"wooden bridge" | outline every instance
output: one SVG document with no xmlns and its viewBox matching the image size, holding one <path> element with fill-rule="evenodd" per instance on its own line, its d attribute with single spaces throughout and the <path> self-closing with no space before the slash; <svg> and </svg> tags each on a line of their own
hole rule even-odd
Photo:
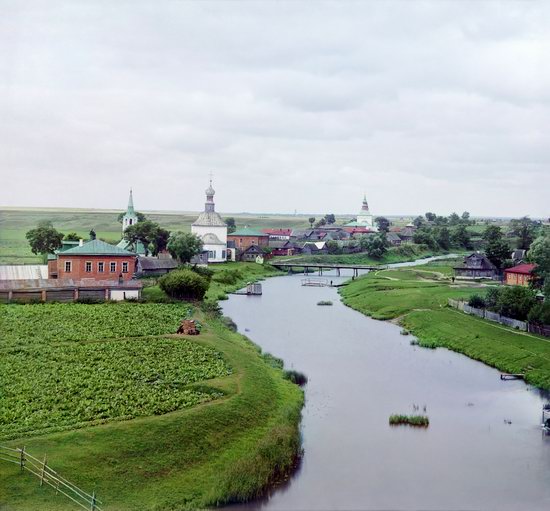
<svg viewBox="0 0 550 511">
<path fill-rule="evenodd" d="M 276 268 L 282 270 L 286 270 L 290 272 L 294 269 L 303 269 L 304 276 L 312 271 L 309 270 L 317 271 L 319 275 L 323 275 L 323 271 L 336 271 L 338 276 L 340 276 L 341 270 L 352 270 L 354 278 L 359 275 L 359 270 L 380 270 L 387 269 L 388 265 L 381 265 L 341 264 L 314 263 L 296 262 L 291 262 L 288 261 L 284 262 L 271 262 L 271 265 Z"/>
</svg>

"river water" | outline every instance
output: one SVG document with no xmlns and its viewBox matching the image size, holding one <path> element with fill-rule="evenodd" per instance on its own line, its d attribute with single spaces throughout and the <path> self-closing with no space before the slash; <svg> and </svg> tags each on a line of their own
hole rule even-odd
<svg viewBox="0 0 550 511">
<path fill-rule="evenodd" d="M 301 287 L 302 275 L 269 278 L 263 282 L 263 296 L 232 296 L 223 305 L 224 314 L 231 317 L 242 332 L 268 352 L 283 359 L 286 366 L 303 372 L 309 377 L 302 423 L 304 457 L 299 467 L 287 483 L 273 490 L 264 499 L 236 507 L 242 509 L 300 510 L 508 510 L 550 510 L 550 437 L 543 436 L 540 425 L 542 404 L 547 396 L 519 381 L 501 381 L 497 370 L 445 349 L 429 350 L 410 345 L 411 337 L 400 335 L 400 328 L 394 324 L 373 320 L 343 305 L 335 288 Z M 415 413 L 415 404 L 430 417 L 430 428 L 390 427 L 387 420 L 392 413 Z M 319 300 L 332 300 L 333 306 L 316 306 Z M 337 282 L 345 280 L 324 272 L 324 277 Z"/>
</svg>

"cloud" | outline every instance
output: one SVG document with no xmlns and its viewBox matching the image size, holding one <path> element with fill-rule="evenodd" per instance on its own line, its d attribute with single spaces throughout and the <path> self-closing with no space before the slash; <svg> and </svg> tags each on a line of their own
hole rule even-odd
<svg viewBox="0 0 550 511">
<path fill-rule="evenodd" d="M 139 209 L 200 210 L 208 173 L 214 170 L 218 209 L 226 211 L 354 213 L 366 191 L 373 211 L 385 214 L 464 211 L 480 215 L 547 216 L 550 181 L 550 72 L 543 59 L 550 51 L 545 29 L 550 21 L 550 6 L 544 2 L 482 2 L 465 8 L 464 2 L 228 2 L 36 2 L 5 2 L 0 23 L 0 158 L 2 162 L 1 205 L 124 207 L 128 187 L 133 186 Z"/>
</svg>

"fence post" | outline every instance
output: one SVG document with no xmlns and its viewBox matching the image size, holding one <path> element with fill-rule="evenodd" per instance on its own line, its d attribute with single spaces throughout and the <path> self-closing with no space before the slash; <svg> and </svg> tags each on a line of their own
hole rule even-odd
<svg viewBox="0 0 550 511">
<path fill-rule="evenodd" d="M 94 490 L 92 495 L 90 511 L 95 511 L 96 507 L 96 495 L 95 490 Z"/>
<path fill-rule="evenodd" d="M 45 453 L 44 457 L 42 469 L 41 474 L 40 482 L 40 486 L 43 486 L 43 483 L 45 474 L 45 470 L 47 461 L 46 455 Z"/>
<path fill-rule="evenodd" d="M 20 449 L 20 463 L 21 471 L 25 470 L 24 469 L 25 461 L 25 447 L 24 445 L 22 449 Z"/>
</svg>

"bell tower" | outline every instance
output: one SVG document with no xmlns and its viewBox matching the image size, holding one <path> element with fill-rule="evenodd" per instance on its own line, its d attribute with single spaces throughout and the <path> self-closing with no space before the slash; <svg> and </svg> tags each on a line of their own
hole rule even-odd
<svg viewBox="0 0 550 511">
<path fill-rule="evenodd" d="M 134 209 L 132 189 L 130 189 L 128 204 L 127 209 L 123 217 L 122 222 L 122 230 L 123 234 L 128 227 L 137 223 L 138 219 Z"/>
</svg>

